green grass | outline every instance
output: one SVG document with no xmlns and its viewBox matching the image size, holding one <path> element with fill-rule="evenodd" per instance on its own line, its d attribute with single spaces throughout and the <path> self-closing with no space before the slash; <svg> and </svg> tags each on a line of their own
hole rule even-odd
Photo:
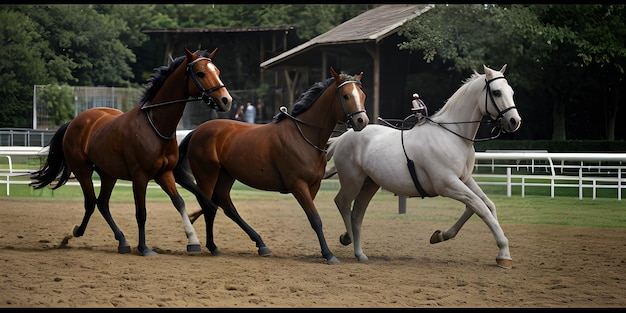
<svg viewBox="0 0 626 313">
<path fill-rule="evenodd" d="M 626 228 L 626 200 L 618 200 L 612 197 L 592 199 L 591 197 L 580 200 L 577 196 L 558 196 L 554 198 L 544 195 L 531 195 L 506 197 L 505 187 L 493 186 L 485 186 L 484 190 L 497 206 L 499 221 L 503 224 L 534 224 L 610 228 Z M 398 197 L 382 189 L 373 199 L 369 207 L 385 208 L 367 210 L 366 218 L 393 219 L 402 218 L 452 222 L 459 217 L 465 206 L 456 200 L 442 197 L 428 198 L 411 198 L 407 200 L 407 214 L 398 214 Z M 78 186 L 65 185 L 53 191 L 46 188 L 34 190 L 26 185 L 11 185 L 11 198 L 16 197 L 50 201 L 61 200 L 83 201 L 82 192 Z M 295 201 L 292 195 L 257 190 L 236 182 L 232 189 L 231 196 L 234 202 L 242 200 L 277 201 Z M 316 203 L 321 202 L 334 207 L 333 200 L 339 185 L 336 179 L 323 180 L 321 189 L 316 198 Z M 132 202 L 134 197 L 127 181 L 119 181 L 113 192 L 111 202 Z M 168 196 L 152 181 L 146 198 L 150 201 L 170 201 Z M 195 196 L 182 188 L 178 188 L 185 201 L 195 201 Z M 0 189 L 0 202 L 6 198 L 6 189 L 4 185 Z M 320 213 L 328 214 L 327 208 L 320 208 Z M 479 219 L 475 215 L 471 219 Z"/>
</svg>

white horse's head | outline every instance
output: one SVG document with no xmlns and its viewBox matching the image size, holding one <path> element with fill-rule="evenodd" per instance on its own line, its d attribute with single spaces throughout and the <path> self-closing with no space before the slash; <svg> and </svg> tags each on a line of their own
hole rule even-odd
<svg viewBox="0 0 626 313">
<path fill-rule="evenodd" d="M 488 116 L 497 122 L 503 131 L 509 133 L 514 132 L 519 129 L 521 122 L 521 118 L 513 100 L 513 89 L 509 86 L 507 81 L 504 77 L 504 73 L 507 65 L 505 64 L 499 72 L 484 65 L 486 89 L 485 102 L 483 107 L 481 107 L 481 111 L 484 116 Z"/>
</svg>

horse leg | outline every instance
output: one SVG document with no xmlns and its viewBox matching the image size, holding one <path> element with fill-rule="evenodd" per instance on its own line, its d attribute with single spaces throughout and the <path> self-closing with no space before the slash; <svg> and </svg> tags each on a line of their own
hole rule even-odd
<svg viewBox="0 0 626 313">
<path fill-rule="evenodd" d="M 258 254 L 261 256 L 270 256 L 270 249 L 265 244 L 259 234 L 250 226 L 243 219 L 239 214 L 234 205 L 230 196 L 230 191 L 235 181 L 233 177 L 222 171 L 219 176 L 217 183 L 214 188 L 214 192 L 213 196 L 215 201 L 221 206 L 226 216 L 236 223 L 242 230 L 244 230 L 251 240 L 255 242 L 258 249 Z M 213 221 L 216 214 L 212 214 Z M 211 222 L 211 230 L 213 226 L 213 222 Z M 209 228 L 207 224 L 207 231 Z"/>
<path fill-rule="evenodd" d="M 466 184 L 487 206 L 491 212 L 493 216 L 497 219 L 497 212 L 495 204 L 493 202 L 484 192 L 479 186 L 474 179 L 470 176 L 468 182 L 467 180 Z"/>
<path fill-rule="evenodd" d="M 230 197 L 229 193 L 228 193 L 220 197 L 220 202 L 225 214 L 238 225 L 242 229 L 244 230 L 251 240 L 255 242 L 258 249 L 258 254 L 261 256 L 270 256 L 270 250 L 265 244 L 260 236 L 252 227 L 248 225 L 238 213 Z"/>
<path fill-rule="evenodd" d="M 364 183 L 366 176 L 360 177 L 354 176 L 350 173 L 346 172 L 339 176 L 340 184 L 340 188 L 334 199 L 334 201 L 343 219 L 346 232 L 340 235 L 340 243 L 345 246 L 346 246 L 352 243 L 353 233 L 351 218 L 352 203 L 356 198 L 360 190 Z"/>
<path fill-rule="evenodd" d="M 145 224 L 147 216 L 146 208 L 145 203 L 146 197 L 146 193 L 148 181 L 143 179 L 140 180 L 136 179 L 133 182 L 133 189 L 136 211 L 136 218 L 138 226 L 139 235 L 139 239 L 137 248 L 143 256 L 149 256 L 156 255 L 156 253 L 147 247 L 146 243 L 145 228 Z"/>
<path fill-rule="evenodd" d="M 161 187 L 170 197 L 173 204 L 181 216 L 183 220 L 183 224 L 186 236 L 188 240 L 187 248 L 187 252 L 201 252 L 201 246 L 195 231 L 191 222 L 186 212 L 185 203 L 183 199 L 177 191 L 176 186 L 173 175 L 169 174 L 164 175 L 155 180 Z"/>
<path fill-rule="evenodd" d="M 372 180 L 368 177 L 365 181 L 361 189 L 354 202 L 354 205 L 351 214 L 351 219 L 353 238 L 353 244 L 355 257 L 361 262 L 368 262 L 368 257 L 363 253 L 361 243 L 361 228 L 364 216 L 369 203 L 380 187 Z"/>
<path fill-rule="evenodd" d="M 96 198 L 92 180 L 91 179 L 92 171 L 88 171 L 87 173 L 81 173 L 79 171 L 75 172 L 75 178 L 79 181 L 84 197 L 84 208 L 85 212 L 84 216 L 80 225 L 74 225 L 72 232 L 73 237 L 79 237 L 83 236 L 91 216 L 95 210 L 97 200 Z"/>
<path fill-rule="evenodd" d="M 468 206 L 466 206 L 466 209 L 456 222 L 451 226 L 443 231 L 437 230 L 433 233 L 430 239 L 430 243 L 433 244 L 445 241 L 455 237 L 458 232 L 469 218 L 473 215 L 474 211 Z"/>
<path fill-rule="evenodd" d="M 327 261 L 328 264 L 338 264 L 340 262 L 331 251 L 328 246 L 323 233 L 322 223 L 321 219 L 310 194 L 310 190 L 305 187 L 296 187 L 292 189 L 292 193 L 305 212 L 309 221 L 317 236 L 320 244 L 322 255 Z"/>
<path fill-rule="evenodd" d="M 202 193 L 198 193 L 196 197 L 201 207 L 201 212 L 196 212 L 197 216 L 204 215 L 205 221 L 205 228 L 207 241 L 206 246 L 212 255 L 218 256 L 222 254 L 221 252 L 214 242 L 213 227 L 217 211 L 217 207 L 222 206 L 219 202 L 215 196 L 211 201 Z"/>
<path fill-rule="evenodd" d="M 341 235 L 339 240 L 342 245 L 346 246 L 352 243 L 352 237 L 353 239 L 351 220 L 350 216 L 351 210 L 352 199 L 354 199 L 354 196 L 350 197 L 345 189 L 342 184 L 339 190 L 336 196 L 335 195 L 334 201 L 342 217 L 346 231 Z M 352 185 L 348 188 L 352 189 Z"/>
<path fill-rule="evenodd" d="M 447 240 L 455 237 L 467 220 L 472 216 L 474 212 L 471 208 L 466 206 L 464 213 L 459 218 L 451 227 L 443 231 L 437 229 L 433 234 L 430 239 L 430 243 L 433 244 Z M 469 179 L 466 184 L 487 206 L 497 220 L 496 209 L 495 204 L 489 199 L 483 191 L 473 179 Z"/>
<path fill-rule="evenodd" d="M 472 215 L 467 212 L 467 208 L 470 208 L 486 223 L 495 238 L 499 251 L 496 261 L 498 266 L 505 268 L 512 268 L 512 260 L 510 256 L 508 240 L 505 235 L 496 217 L 484 201 L 465 184 L 459 180 L 452 183 L 445 194 L 442 193 L 443 196 L 450 197 L 466 204 L 467 207 L 462 216 L 457 223 L 466 217 L 468 218 Z"/>
<path fill-rule="evenodd" d="M 99 196 L 97 202 L 98 209 L 101 214 L 112 230 L 114 234 L 115 239 L 118 240 L 118 253 L 124 254 L 132 252 L 130 246 L 126 240 L 123 233 L 116 224 L 113 219 L 110 212 L 109 205 L 110 198 L 117 179 L 110 177 L 105 176 L 104 174 L 100 173 L 101 181 L 101 188 Z"/>
</svg>

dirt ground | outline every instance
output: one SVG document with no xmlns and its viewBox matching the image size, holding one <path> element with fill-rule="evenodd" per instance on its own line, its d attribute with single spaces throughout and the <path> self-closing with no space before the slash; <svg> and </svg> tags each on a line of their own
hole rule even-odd
<svg viewBox="0 0 626 313">
<path fill-rule="evenodd" d="M 96 210 L 83 237 L 71 239 L 66 247 L 59 248 L 63 239 L 82 218 L 82 201 L 33 200 L 0 198 L 0 246 L 1 278 L 0 308 L 92 307 L 107 308 L 133 307 L 304 308 L 317 307 L 356 308 L 360 307 L 421 308 L 530 307 L 615 308 L 626 307 L 626 231 L 622 229 L 602 229 L 540 225 L 503 224 L 503 229 L 510 242 L 513 268 L 507 270 L 495 266 L 497 250 L 494 240 L 483 221 L 470 219 L 455 239 L 431 246 L 428 241 L 434 229 L 444 229 L 452 224 L 449 218 L 438 221 L 420 219 L 420 214 L 436 215 L 428 205 L 399 216 L 397 209 L 374 204 L 370 206 L 363 225 L 363 247 L 370 260 L 367 264 L 359 263 L 353 255 L 352 246 L 342 246 L 338 239 L 343 230 L 343 224 L 331 200 L 315 200 L 323 220 L 326 239 L 341 264 L 327 265 L 321 255 L 319 243 L 302 210 L 288 194 L 273 200 L 235 200 L 242 216 L 257 230 L 271 250 L 271 257 L 259 257 L 253 241 L 220 211 L 215 222 L 216 242 L 223 254 L 217 257 L 210 255 L 205 247 L 201 253 L 187 253 L 185 237 L 180 216 L 169 202 L 148 202 L 147 243 L 159 255 L 148 257 L 137 255 L 137 230 L 133 203 L 113 203 L 111 212 L 133 248 L 132 254 L 117 254 L 117 240 L 101 216 Z M 194 225 L 203 246 L 206 242 L 204 220 L 200 219 Z M 459 216 L 462 209 L 458 207 L 442 215 Z M 197 204 L 187 202 L 188 210 L 197 209 Z"/>
</svg>

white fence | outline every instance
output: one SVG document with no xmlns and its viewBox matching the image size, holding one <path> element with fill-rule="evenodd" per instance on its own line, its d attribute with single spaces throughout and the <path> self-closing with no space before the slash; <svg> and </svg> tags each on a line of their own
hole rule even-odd
<svg viewBox="0 0 626 313">
<path fill-rule="evenodd" d="M 615 190 L 617 200 L 621 200 L 623 191 L 626 187 L 626 153 L 553 153 L 533 151 L 497 151 L 477 152 L 473 175 L 479 185 L 485 185 L 506 186 L 507 196 L 511 197 L 513 188 L 519 186 L 523 198 L 527 187 L 539 187 L 549 188 L 551 198 L 555 197 L 557 188 L 578 188 L 578 198 L 583 199 L 585 189 L 590 190 L 593 199 L 597 198 L 597 192 L 601 189 L 610 189 Z M 40 161 L 33 163 L 38 167 L 41 161 L 47 154 L 47 147 L 14 147 L 0 146 L 0 158 L 6 158 L 8 165 L 0 163 L 0 184 L 6 184 L 6 194 L 10 196 L 10 184 L 26 184 L 30 182 L 27 178 L 34 168 L 22 166 L 16 169 L 14 165 L 14 159 L 26 160 L 26 165 L 30 164 L 29 159 L 34 158 Z M 190 131 L 177 131 L 177 136 L 179 141 Z M 401 214 L 406 201 L 405 197 L 399 197 Z"/>
<path fill-rule="evenodd" d="M 36 147 L 14 146 L 0 146 L 0 158 L 7 159 L 7 164 L 0 166 L 0 184 L 2 183 L 6 184 L 6 193 L 8 197 L 10 194 L 10 184 L 28 184 L 30 181 L 23 179 L 24 177 L 28 178 L 33 169 L 28 166 L 31 162 L 29 160 L 33 158 L 40 160 L 46 156 L 48 151 L 48 147 Z M 23 167 L 18 168 L 14 167 L 14 161 L 16 158 L 20 162 L 27 165 Z M 40 165 L 40 162 L 36 162 L 37 165 Z M 13 181 L 10 180 L 14 177 Z"/>
<path fill-rule="evenodd" d="M 480 186 L 494 185 L 499 186 L 506 186 L 507 197 L 511 197 L 513 187 L 520 187 L 521 198 L 525 195 L 527 187 L 549 188 L 551 198 L 555 198 L 556 188 L 578 188 L 578 199 L 583 199 L 585 189 L 591 189 L 592 198 L 596 199 L 598 189 L 615 189 L 617 200 L 622 200 L 622 191 L 626 186 L 626 153 L 549 153 L 545 151 L 489 150 L 485 152 L 476 152 L 473 177 Z M 406 196 L 399 196 L 399 214 L 406 213 Z"/>
<path fill-rule="evenodd" d="M 486 152 L 477 152 L 473 176 L 480 185 L 505 185 L 507 190 L 507 196 L 512 196 L 512 187 L 517 186 L 521 187 L 521 196 L 524 197 L 526 187 L 535 186 L 550 188 L 550 197 L 555 197 L 555 188 L 578 188 L 578 199 L 583 199 L 585 189 L 591 189 L 592 197 L 596 198 L 598 189 L 615 189 L 617 199 L 622 200 L 622 192 L 626 185 L 626 153 L 555 153 L 528 151 L 488 151 Z"/>
</svg>

